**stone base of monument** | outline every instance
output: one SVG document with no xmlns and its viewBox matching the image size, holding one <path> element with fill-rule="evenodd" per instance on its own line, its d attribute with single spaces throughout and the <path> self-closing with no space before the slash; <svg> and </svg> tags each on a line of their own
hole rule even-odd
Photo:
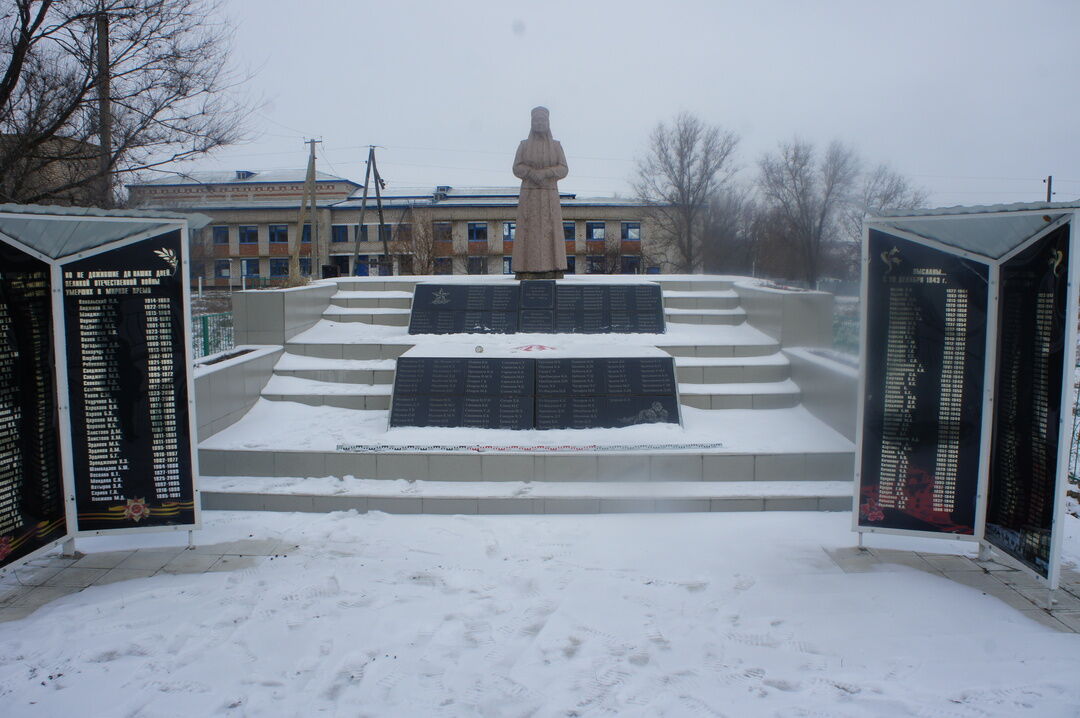
<svg viewBox="0 0 1080 718">
<path fill-rule="evenodd" d="M 409 301 L 418 278 L 341 278 L 315 324 L 289 338 L 259 400 L 241 420 L 205 439 L 200 447 L 204 507 L 228 509 L 327 511 L 351 509 L 419 513 L 552 513 L 630 511 L 837 510 L 851 508 L 853 448 L 850 440 L 801 405 L 804 393 L 791 376 L 791 364 L 781 347 L 793 343 L 812 344 L 831 329 L 831 296 L 825 313 L 823 295 L 737 285 L 737 279 L 708 277 L 660 277 L 667 330 L 664 334 L 616 334 L 409 335 Z M 526 360 L 619 357 L 671 357 L 682 420 L 607 428 L 541 430 L 533 426 L 523 430 L 390 425 L 397 358 L 453 357 L 467 362 L 471 358 Z M 642 282 L 642 278 L 588 276 L 563 282 Z M 503 278 L 433 277 L 428 282 L 500 282 Z M 490 417 L 499 402 L 470 401 L 474 414 Z M 414 375 L 412 389 L 426 394 L 430 388 Z M 747 322 L 747 316 L 760 318 L 760 329 Z M 577 402 L 591 412 L 589 400 Z"/>
</svg>

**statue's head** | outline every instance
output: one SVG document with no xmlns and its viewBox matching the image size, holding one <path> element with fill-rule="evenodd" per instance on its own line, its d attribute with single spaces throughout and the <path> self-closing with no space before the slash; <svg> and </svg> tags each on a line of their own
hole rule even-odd
<svg viewBox="0 0 1080 718">
<path fill-rule="evenodd" d="M 532 109 L 531 114 L 531 128 L 533 132 L 550 132 L 549 116 L 549 112 L 547 108 L 539 106 Z"/>
</svg>

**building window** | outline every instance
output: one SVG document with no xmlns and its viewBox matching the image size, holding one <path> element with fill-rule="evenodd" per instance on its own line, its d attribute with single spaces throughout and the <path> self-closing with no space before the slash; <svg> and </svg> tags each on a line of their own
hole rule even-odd
<svg viewBox="0 0 1080 718">
<path fill-rule="evenodd" d="M 303 228 L 302 235 L 301 243 L 311 243 L 311 224 L 305 224 Z"/>
<path fill-rule="evenodd" d="M 434 273 L 437 275 L 449 275 L 453 273 L 452 259 L 448 257 L 439 257 L 434 260 Z"/>
<path fill-rule="evenodd" d="M 564 239 L 566 241 L 576 241 L 576 235 L 575 222 L 571 221 L 563 221 Z"/>
<path fill-rule="evenodd" d="M 513 242 L 516 235 L 516 222 L 503 222 L 503 242 Z"/>
<path fill-rule="evenodd" d="M 433 237 L 435 242 L 452 242 L 452 224 L 449 222 L 433 222 Z"/>
<path fill-rule="evenodd" d="M 214 274 L 215 278 L 221 278 L 225 279 L 229 278 L 231 274 L 230 267 L 230 260 L 226 259 L 215 260 L 214 267 Z"/>
<path fill-rule="evenodd" d="M 487 242 L 487 223 L 467 223 L 468 233 L 468 240 L 471 242 Z"/>
<path fill-rule="evenodd" d="M 269 242 L 274 243 L 288 243 L 288 230 L 287 225 L 279 224 L 268 225 Z"/>
<path fill-rule="evenodd" d="M 227 245 L 229 242 L 229 232 L 227 226 L 214 226 L 212 229 L 213 243 L 216 245 Z"/>
<path fill-rule="evenodd" d="M 590 274 L 602 274 L 606 273 L 606 266 L 605 257 L 601 255 L 597 256 L 586 256 L 586 271 Z"/>
<path fill-rule="evenodd" d="M 512 263 L 512 255 L 504 255 L 502 263 L 503 269 L 503 274 L 513 274 Z"/>
<path fill-rule="evenodd" d="M 566 273 L 571 274 L 576 274 L 576 257 L 572 255 L 568 255 L 566 259 L 567 259 L 567 268 Z"/>
<path fill-rule="evenodd" d="M 355 276 L 369 276 L 369 255 L 364 254 L 356 256 L 356 262 L 353 269 Z"/>
<path fill-rule="evenodd" d="M 640 241 L 641 237 L 640 230 L 640 223 L 634 222 L 623 222 L 621 225 L 621 241 Z"/>
<path fill-rule="evenodd" d="M 358 231 L 359 237 L 359 241 L 364 242 L 369 241 L 368 236 L 369 238 L 368 225 L 363 225 L 356 228 L 354 228 L 354 236 Z"/>
<path fill-rule="evenodd" d="M 395 237 L 398 242 L 407 242 L 411 241 L 412 235 L 412 229 L 410 224 L 404 223 L 397 225 L 395 231 Z"/>
<path fill-rule="evenodd" d="M 269 276 L 272 278 L 280 278 L 287 277 L 289 273 L 289 258 L 271 258 L 269 261 Z"/>
<path fill-rule="evenodd" d="M 344 243 L 348 241 L 348 225 L 332 225 L 331 230 L 331 241 L 334 243 Z"/>
<path fill-rule="evenodd" d="M 605 222 L 586 222 L 586 241 L 603 241 L 605 238 Z"/>
<path fill-rule="evenodd" d="M 258 233 L 257 226 L 251 225 L 241 225 L 238 227 L 239 243 L 244 244 L 256 244 L 258 241 Z"/>
<path fill-rule="evenodd" d="M 259 266 L 259 259 L 257 258 L 242 259 L 242 273 L 244 277 L 257 277 L 260 275 Z"/>
<path fill-rule="evenodd" d="M 641 274 L 641 257 L 638 255 L 621 255 L 621 273 L 626 274 Z"/>
<path fill-rule="evenodd" d="M 337 255 L 330 257 L 331 262 L 336 268 L 338 272 L 338 276 L 348 276 L 349 266 L 349 257 L 342 255 Z"/>
<path fill-rule="evenodd" d="M 468 274 L 477 275 L 487 274 L 487 258 L 483 256 L 472 256 L 468 258 L 468 267 L 467 265 Z"/>
<path fill-rule="evenodd" d="M 311 257 L 299 257 L 299 269 L 302 276 L 311 276 Z"/>
</svg>

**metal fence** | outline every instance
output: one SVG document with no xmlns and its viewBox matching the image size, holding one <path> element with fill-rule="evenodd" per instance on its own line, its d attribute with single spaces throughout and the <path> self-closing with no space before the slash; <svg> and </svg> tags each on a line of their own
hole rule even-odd
<svg viewBox="0 0 1080 718">
<path fill-rule="evenodd" d="M 231 312 L 221 312 L 192 317 L 192 333 L 194 357 L 198 358 L 230 349 L 234 346 L 233 324 Z"/>
</svg>

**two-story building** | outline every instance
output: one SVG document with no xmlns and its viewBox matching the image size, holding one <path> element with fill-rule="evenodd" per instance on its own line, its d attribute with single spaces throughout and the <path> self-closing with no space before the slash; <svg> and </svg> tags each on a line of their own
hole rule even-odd
<svg viewBox="0 0 1080 718">
<path fill-rule="evenodd" d="M 288 273 L 289 257 L 299 240 L 301 272 L 307 274 L 325 267 L 340 274 L 478 274 L 511 273 L 518 191 L 516 187 L 490 188 L 387 188 L 382 191 L 382 233 L 374 189 L 370 189 L 361 222 L 362 186 L 350 180 L 322 173 L 316 175 L 316 221 L 297 231 L 305 171 L 191 173 L 127 186 L 132 207 L 195 211 L 211 217 L 213 221 L 201 231 L 192 248 L 192 275 L 210 286 L 238 286 L 242 283 L 283 281 Z M 659 271 L 659 263 L 650 250 L 652 231 L 646 208 L 640 201 L 616 198 L 580 198 L 572 193 L 561 193 L 569 273 L 642 273 Z"/>
</svg>

